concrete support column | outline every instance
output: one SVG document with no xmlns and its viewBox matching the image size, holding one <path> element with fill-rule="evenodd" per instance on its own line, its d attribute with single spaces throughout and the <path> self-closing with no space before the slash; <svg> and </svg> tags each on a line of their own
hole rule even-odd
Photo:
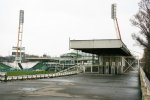
<svg viewBox="0 0 150 100">
<path fill-rule="evenodd" d="M 103 62 L 103 56 L 99 56 L 99 72 L 100 74 L 104 74 L 104 68 L 103 65 L 104 67 Z"/>
<path fill-rule="evenodd" d="M 111 66 L 112 58 L 114 58 L 110 56 L 109 61 L 109 74 L 111 74 Z"/>
<path fill-rule="evenodd" d="M 92 70 L 93 65 L 92 63 L 91 68 L 91 73 L 93 72 L 93 68 Z"/>
<path fill-rule="evenodd" d="M 111 65 L 111 74 L 115 74 L 115 66 L 116 66 L 115 62 L 112 62 Z"/>
<path fill-rule="evenodd" d="M 122 72 L 122 67 L 121 62 L 118 62 L 118 66 L 117 64 L 118 70 L 118 74 L 122 74 L 123 70 Z"/>
<path fill-rule="evenodd" d="M 100 56 L 98 54 L 98 72 L 100 75 Z"/>
<path fill-rule="evenodd" d="M 125 61 L 125 59 L 122 55 L 121 60 L 121 64 L 122 68 L 121 66 L 122 70 L 122 73 L 124 73 Z"/>
<path fill-rule="evenodd" d="M 109 74 L 109 65 L 110 61 L 109 63 L 108 61 L 104 63 L 106 63 L 105 69 L 105 73 L 108 74 Z"/>
</svg>

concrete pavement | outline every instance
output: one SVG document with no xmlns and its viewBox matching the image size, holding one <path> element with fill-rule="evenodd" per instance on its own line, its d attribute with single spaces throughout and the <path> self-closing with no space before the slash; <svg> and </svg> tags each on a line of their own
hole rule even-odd
<svg viewBox="0 0 150 100">
<path fill-rule="evenodd" d="M 5 82 L 0 83 L 0 100 L 141 100 L 141 96 L 139 82 L 138 73 L 135 71 L 129 72 L 131 73 L 120 75 L 107 75 L 87 74 L 82 74 L 70 76 L 60 77 L 47 79 L 33 80 L 19 81 L 15 81 L 4 83 Z"/>
</svg>

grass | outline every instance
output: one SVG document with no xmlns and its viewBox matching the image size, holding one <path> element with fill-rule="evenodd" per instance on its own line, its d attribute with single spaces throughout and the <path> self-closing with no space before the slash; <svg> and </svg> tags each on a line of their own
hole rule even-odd
<svg viewBox="0 0 150 100">
<path fill-rule="evenodd" d="M 25 75 L 29 75 L 42 74 L 54 73 L 54 71 L 48 72 L 50 71 L 13 71 L 11 72 L 7 72 L 7 76 L 14 76 Z"/>
</svg>

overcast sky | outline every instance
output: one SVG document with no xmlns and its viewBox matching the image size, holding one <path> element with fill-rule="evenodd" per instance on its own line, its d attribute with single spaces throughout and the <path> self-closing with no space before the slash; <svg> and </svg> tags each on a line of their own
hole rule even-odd
<svg viewBox="0 0 150 100">
<path fill-rule="evenodd" d="M 26 49 L 26 54 L 35 54 L 39 55 L 46 54 L 53 56 L 58 56 L 64 53 L 69 52 L 69 37 L 72 39 L 116 39 L 117 37 L 115 30 L 113 21 L 111 18 L 111 3 L 117 3 L 117 15 L 121 32 L 122 39 L 129 49 L 138 52 L 142 52 L 142 48 L 135 46 L 136 42 L 132 39 L 131 34 L 137 31 L 137 29 L 131 25 L 130 20 L 138 11 L 138 2 L 141 0 L 0 0 L 0 55 L 4 56 L 6 55 L 10 55 L 12 51 L 12 46 L 16 46 L 17 42 L 17 37 L 19 18 L 19 10 L 24 10 L 24 20 L 23 45 Z"/>
</svg>

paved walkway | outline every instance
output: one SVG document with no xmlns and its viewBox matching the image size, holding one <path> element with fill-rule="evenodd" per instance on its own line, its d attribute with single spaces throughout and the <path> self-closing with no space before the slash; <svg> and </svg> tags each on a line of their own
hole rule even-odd
<svg viewBox="0 0 150 100">
<path fill-rule="evenodd" d="M 0 100 L 141 100 L 140 90 L 138 74 L 134 71 L 127 74 L 121 75 L 109 75 L 83 74 L 71 76 L 62 77 L 46 79 L 37 80 L 17 81 L 10 82 L 4 83 L 0 83 Z"/>
</svg>

